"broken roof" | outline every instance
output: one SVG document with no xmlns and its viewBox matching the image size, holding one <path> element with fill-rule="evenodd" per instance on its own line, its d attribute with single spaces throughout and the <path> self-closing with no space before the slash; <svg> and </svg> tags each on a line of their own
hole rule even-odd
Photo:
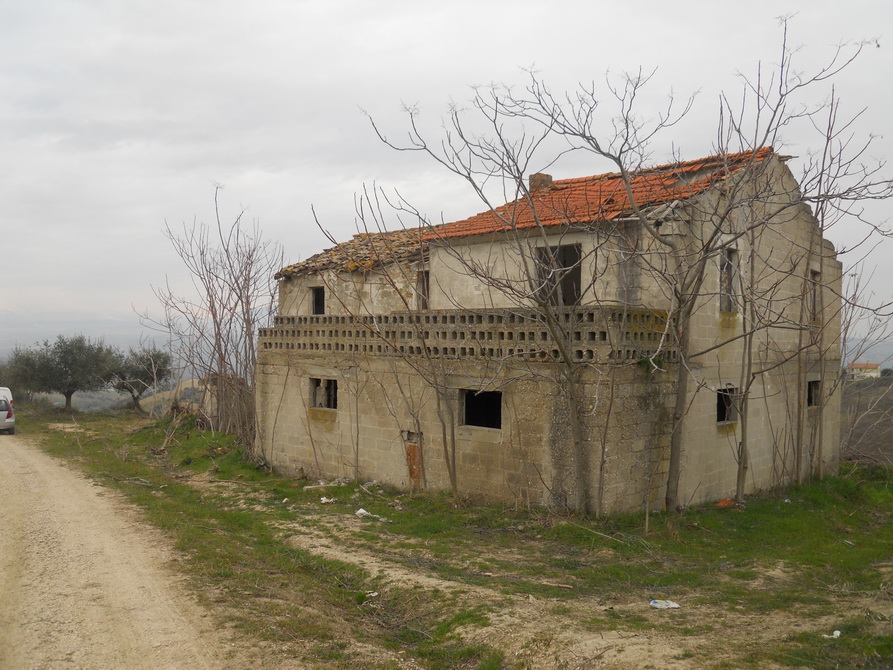
<svg viewBox="0 0 893 670">
<path fill-rule="evenodd" d="M 356 234 L 351 240 L 336 245 L 303 261 L 288 266 L 277 272 L 274 279 L 278 279 L 330 270 L 336 270 L 348 272 L 370 270 L 391 262 L 424 260 L 427 253 L 427 244 L 423 239 L 423 228 Z"/>
<path fill-rule="evenodd" d="M 572 224 L 584 224 L 615 219 L 631 213 L 632 209 L 624 181 L 619 172 L 592 176 L 552 181 L 548 175 L 535 175 L 528 196 L 462 220 L 427 230 L 425 237 L 430 240 L 529 229 L 539 225 L 547 227 Z M 720 155 L 684 162 L 668 164 L 632 173 L 629 185 L 637 207 L 644 209 L 689 198 L 706 190 L 712 185 L 743 168 L 765 160 L 774 152 L 770 146 L 753 151 Z"/>
<path fill-rule="evenodd" d="M 463 220 L 432 227 L 357 234 L 350 240 L 280 270 L 274 277 L 278 279 L 328 270 L 353 271 L 369 270 L 391 262 L 425 260 L 429 241 L 504 232 L 514 229 L 530 229 L 539 224 L 546 227 L 612 220 L 629 214 L 632 210 L 622 176 L 617 172 L 598 175 L 553 181 L 548 175 L 532 175 L 529 199 L 522 198 Z M 690 161 L 668 164 L 631 173 L 630 187 L 637 206 L 644 209 L 687 199 L 704 191 L 717 182 L 742 169 L 763 161 L 774 153 L 770 146 L 753 151 L 718 155 Z"/>
</svg>

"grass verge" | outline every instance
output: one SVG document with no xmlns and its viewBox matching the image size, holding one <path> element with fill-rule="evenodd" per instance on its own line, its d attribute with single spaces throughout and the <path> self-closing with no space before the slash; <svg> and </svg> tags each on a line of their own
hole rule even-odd
<svg viewBox="0 0 893 670">
<path fill-rule="evenodd" d="M 47 451 L 75 462 L 93 477 L 122 491 L 172 537 L 196 583 L 242 634 L 319 668 L 395 668 L 406 654 L 426 668 L 522 668 L 498 636 L 474 635 L 493 626 L 492 616 L 521 599 L 546 600 L 552 620 L 563 618 L 583 635 L 655 633 L 677 640 L 677 657 L 698 668 L 833 667 L 884 668 L 893 653 L 893 472 L 888 468 L 847 468 L 841 476 L 749 500 L 746 509 L 703 507 L 680 515 L 657 516 L 647 537 L 637 514 L 585 521 L 495 505 L 459 506 L 442 494 L 409 495 L 374 485 L 345 482 L 322 488 L 305 488 L 310 482 L 277 477 L 253 468 L 230 438 L 198 430 L 189 421 L 152 423 L 134 414 L 78 415 L 76 431 L 49 429 L 60 417 L 20 411 L 23 433 L 35 435 Z M 768 636 L 759 646 L 726 630 L 727 622 L 703 612 L 795 618 L 804 624 L 797 629 Z M 364 555 L 403 573 L 425 576 L 425 580 L 398 582 L 381 571 L 300 548 L 288 539 L 307 532 L 337 547 L 344 556 Z M 662 617 L 638 605 L 655 597 L 685 602 L 686 610 Z M 354 513 L 361 507 L 376 516 L 358 519 Z M 838 640 L 821 637 L 835 629 L 842 631 Z"/>
</svg>

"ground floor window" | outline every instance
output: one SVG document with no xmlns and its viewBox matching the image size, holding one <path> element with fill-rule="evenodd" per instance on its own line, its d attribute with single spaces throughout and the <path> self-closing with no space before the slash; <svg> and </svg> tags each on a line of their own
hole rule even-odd
<svg viewBox="0 0 893 670">
<path fill-rule="evenodd" d="M 738 391 L 736 388 L 728 387 L 717 391 L 717 400 L 716 407 L 717 423 L 725 423 L 737 421 L 737 399 Z"/>
<path fill-rule="evenodd" d="M 464 388 L 461 392 L 461 399 L 463 412 L 462 423 L 466 425 L 500 429 L 502 425 L 502 393 L 498 391 L 477 391 Z"/>
<path fill-rule="evenodd" d="M 337 409 L 337 380 L 333 379 L 310 378 L 310 406 L 320 408 Z"/>
</svg>

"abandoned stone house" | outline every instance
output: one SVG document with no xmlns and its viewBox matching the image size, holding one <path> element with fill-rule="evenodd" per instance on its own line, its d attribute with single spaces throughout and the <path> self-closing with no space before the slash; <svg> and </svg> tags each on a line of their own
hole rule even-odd
<svg viewBox="0 0 893 670">
<path fill-rule="evenodd" d="M 672 430 L 682 430 L 680 498 L 688 504 L 734 495 L 741 441 L 748 440 L 747 492 L 835 470 L 838 460 L 840 336 L 840 266 L 783 158 L 768 148 L 640 170 L 625 180 L 618 174 L 559 180 L 537 173 L 518 186 L 518 200 L 458 222 L 409 230 L 366 233 L 279 271 L 279 310 L 273 325 L 260 331 L 257 374 L 258 447 L 280 471 L 317 477 L 358 477 L 410 488 L 455 489 L 463 495 L 574 508 L 582 490 L 601 512 L 662 507 Z M 687 329 L 680 329 L 678 306 L 686 286 L 693 287 Z M 681 365 L 690 382 L 684 385 L 684 416 L 675 415 Z"/>
</svg>

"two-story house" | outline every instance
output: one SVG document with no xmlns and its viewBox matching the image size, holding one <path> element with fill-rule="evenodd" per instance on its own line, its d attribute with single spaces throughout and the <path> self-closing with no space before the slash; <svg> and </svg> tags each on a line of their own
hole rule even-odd
<svg viewBox="0 0 893 670">
<path fill-rule="evenodd" d="M 407 230 L 368 232 L 279 271 L 279 312 L 274 325 L 261 331 L 257 382 L 258 448 L 274 466 L 287 473 L 372 479 L 408 488 L 453 489 L 457 494 L 603 512 L 661 507 L 676 449 L 679 498 L 686 504 L 734 495 L 834 471 L 838 464 L 840 264 L 782 157 L 768 148 L 617 174 L 558 180 L 544 174 L 530 175 L 512 201 L 458 222 Z"/>
</svg>

